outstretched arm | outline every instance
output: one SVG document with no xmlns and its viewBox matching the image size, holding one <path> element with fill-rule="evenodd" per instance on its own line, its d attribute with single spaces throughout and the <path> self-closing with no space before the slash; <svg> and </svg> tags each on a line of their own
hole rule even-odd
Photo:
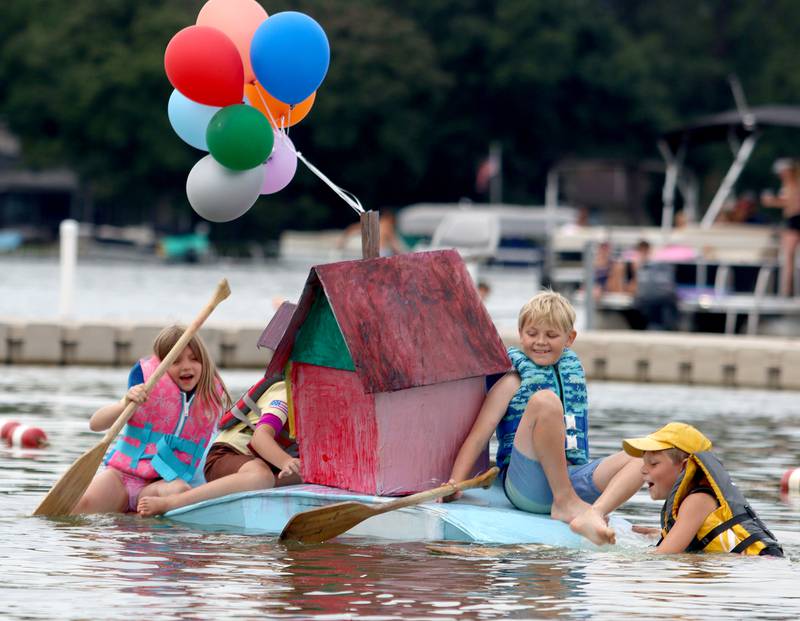
<svg viewBox="0 0 800 621">
<path fill-rule="evenodd" d="M 762 206 L 770 208 L 784 208 L 787 204 L 787 198 L 783 192 L 776 195 L 770 191 L 766 191 L 761 193 L 760 201 Z"/>
<path fill-rule="evenodd" d="M 684 552 L 694 538 L 705 520 L 717 507 L 716 501 L 711 495 L 704 493 L 695 493 L 690 495 L 681 503 L 675 523 L 664 539 L 653 552 L 660 554 L 678 553 Z"/>
<path fill-rule="evenodd" d="M 510 372 L 498 381 L 488 393 L 479 412 L 474 424 L 458 453 L 451 474 L 451 481 L 459 482 L 467 479 L 478 458 L 487 445 L 498 424 L 505 413 L 509 403 L 519 387 L 520 383 L 519 375 L 515 372 Z M 444 499 L 446 501 L 457 499 L 461 495 L 458 493 Z"/>
</svg>

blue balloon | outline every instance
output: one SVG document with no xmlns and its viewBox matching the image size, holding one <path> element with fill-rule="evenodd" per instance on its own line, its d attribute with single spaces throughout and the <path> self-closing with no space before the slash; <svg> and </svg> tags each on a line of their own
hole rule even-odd
<svg viewBox="0 0 800 621">
<path fill-rule="evenodd" d="M 250 48 L 251 62 L 255 74 L 262 86 L 275 98 L 285 103 L 292 104 L 300 103 L 316 91 L 326 75 L 330 59 L 330 50 L 328 40 L 322 28 L 314 19 L 302 13 L 291 11 L 272 14 L 257 29 L 252 39 Z"/>
<path fill-rule="evenodd" d="M 206 139 L 206 130 L 211 118 L 222 108 L 198 103 L 187 98 L 176 89 L 171 95 L 168 104 L 168 116 L 171 126 L 179 137 L 191 146 L 204 151 L 209 151 Z"/>
</svg>

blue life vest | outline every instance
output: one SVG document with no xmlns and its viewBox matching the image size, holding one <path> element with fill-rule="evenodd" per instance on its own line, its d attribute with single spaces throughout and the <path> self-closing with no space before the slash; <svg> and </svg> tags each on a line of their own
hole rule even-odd
<svg viewBox="0 0 800 621">
<path fill-rule="evenodd" d="M 551 390 L 559 397 L 563 405 L 566 434 L 565 450 L 568 463 L 575 465 L 589 463 L 588 434 L 588 397 L 584 370 L 578 357 L 571 349 L 565 349 L 557 363 L 552 366 L 539 366 L 527 357 L 520 349 L 512 347 L 507 350 L 511 361 L 521 380 L 520 387 L 511 400 L 506 413 L 498 424 L 496 432 L 499 445 L 496 458 L 497 465 L 502 469 L 508 465 L 515 434 L 530 397 L 536 392 L 542 390 Z"/>
</svg>

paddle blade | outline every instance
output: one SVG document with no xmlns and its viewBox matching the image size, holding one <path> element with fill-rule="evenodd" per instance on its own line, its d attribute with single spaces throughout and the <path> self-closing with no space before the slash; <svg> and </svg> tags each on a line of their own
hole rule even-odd
<svg viewBox="0 0 800 621">
<path fill-rule="evenodd" d="M 337 536 L 347 531 L 364 520 L 380 512 L 373 507 L 353 501 L 348 501 L 312 509 L 298 513 L 289 520 L 279 536 L 280 540 L 290 540 L 305 543 L 321 543 Z"/>
<path fill-rule="evenodd" d="M 478 476 L 458 483 L 449 483 L 439 487 L 371 506 L 353 501 L 338 503 L 323 507 L 311 509 L 294 515 L 285 526 L 280 536 L 280 540 L 293 540 L 305 543 L 320 543 L 340 535 L 367 518 L 390 511 L 415 505 L 447 496 L 458 490 L 463 490 L 479 487 L 489 488 L 500 470 L 495 466 Z"/>
<path fill-rule="evenodd" d="M 78 458 L 51 489 L 35 510 L 33 515 L 50 516 L 58 516 L 69 515 L 87 489 L 98 469 L 110 444 L 104 440 Z"/>
</svg>

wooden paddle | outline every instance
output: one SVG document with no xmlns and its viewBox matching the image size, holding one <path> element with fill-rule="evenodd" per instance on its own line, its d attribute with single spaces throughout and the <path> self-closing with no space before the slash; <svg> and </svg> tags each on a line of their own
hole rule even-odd
<svg viewBox="0 0 800 621">
<path fill-rule="evenodd" d="M 91 482 L 111 443 L 132 415 L 138 406 L 137 402 L 130 402 L 99 443 L 79 457 L 51 489 L 32 515 L 55 516 L 68 515 L 79 501 Z M 148 393 L 173 362 L 181 353 L 219 303 L 230 295 L 230 289 L 227 280 L 223 279 L 219 284 L 212 299 L 188 327 L 159 365 L 145 384 L 145 389 Z"/>
<path fill-rule="evenodd" d="M 493 467 L 477 477 L 454 484 L 449 483 L 442 486 L 388 502 L 371 505 L 353 501 L 342 502 L 301 512 L 293 516 L 288 522 L 280 534 L 280 540 L 298 541 L 304 543 L 321 543 L 342 534 L 368 518 L 394 510 L 415 505 L 452 494 L 457 491 L 478 487 L 489 488 L 499 472 L 499 468 Z"/>
</svg>

